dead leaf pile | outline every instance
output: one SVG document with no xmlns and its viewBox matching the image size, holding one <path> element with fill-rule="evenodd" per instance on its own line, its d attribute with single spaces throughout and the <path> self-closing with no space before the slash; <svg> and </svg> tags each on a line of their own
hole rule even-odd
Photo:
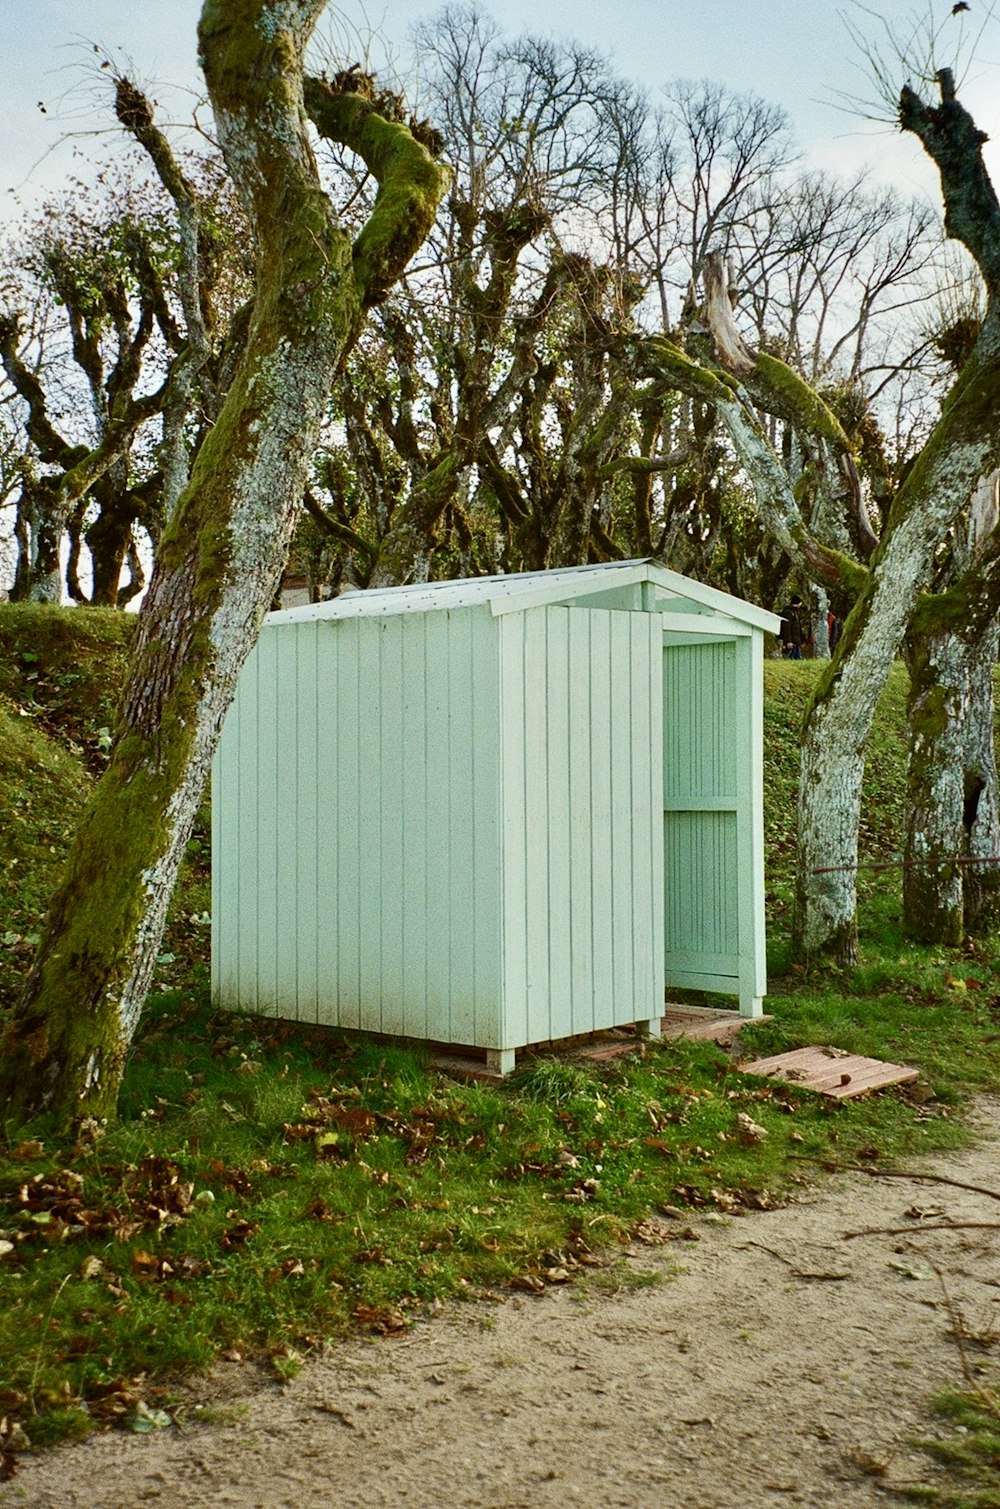
<svg viewBox="0 0 1000 1509">
<path fill-rule="evenodd" d="M 358 1304 L 352 1313 L 355 1320 L 370 1330 L 386 1336 L 398 1336 L 408 1329 L 408 1321 L 400 1308 L 392 1306 L 376 1306 L 365 1304 Z"/>
<path fill-rule="evenodd" d="M 603 1268 L 607 1266 L 607 1260 L 593 1252 L 582 1237 L 577 1236 L 571 1245 L 564 1249 L 543 1253 L 537 1263 L 532 1264 L 524 1271 L 511 1278 L 509 1287 L 529 1293 L 538 1294 L 544 1292 L 547 1286 L 568 1283 L 582 1268 Z"/>
<path fill-rule="evenodd" d="M 302 1107 L 302 1121 L 283 1124 L 283 1137 L 286 1142 L 312 1141 L 317 1155 L 323 1158 L 345 1161 L 352 1157 L 359 1146 L 383 1134 L 398 1138 L 406 1147 L 405 1162 L 411 1166 L 425 1160 L 431 1147 L 438 1139 L 438 1116 L 424 1106 L 413 1107 L 408 1113 L 397 1111 L 374 1112 L 356 1105 L 345 1104 L 346 1091 L 335 1097 L 312 1091 L 309 1104 Z"/>
<path fill-rule="evenodd" d="M 38 1174 L 18 1186 L 12 1203 L 20 1225 L 13 1235 L 13 1251 L 16 1256 L 18 1248 L 35 1237 L 49 1244 L 75 1239 L 111 1237 L 125 1243 L 142 1231 L 164 1229 L 181 1222 L 192 1209 L 194 1184 L 184 1177 L 179 1165 L 171 1159 L 151 1156 L 124 1171 L 120 1190 L 121 1204 L 114 1206 L 91 1202 L 86 1195 L 84 1176 L 68 1169 Z"/>
<path fill-rule="evenodd" d="M 84 1177 L 70 1170 L 65 1169 L 47 1174 L 40 1173 L 18 1186 L 13 1202 L 20 1225 L 12 1234 L 15 1256 L 22 1245 L 36 1238 L 52 1243 L 85 1236 L 101 1237 L 111 1235 L 118 1236 L 125 1219 L 120 1211 L 110 1207 L 90 1205 L 84 1196 Z"/>
</svg>

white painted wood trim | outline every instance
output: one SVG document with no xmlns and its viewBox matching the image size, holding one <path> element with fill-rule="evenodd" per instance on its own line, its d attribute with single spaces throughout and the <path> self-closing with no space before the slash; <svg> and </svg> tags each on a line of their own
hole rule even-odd
<svg viewBox="0 0 1000 1509">
<path fill-rule="evenodd" d="M 678 633 L 687 642 L 692 634 L 705 636 L 713 640 L 749 637 L 756 632 L 752 626 L 727 617 L 712 617 L 706 614 L 681 612 L 659 612 L 660 622 L 664 632 Z"/>
</svg>

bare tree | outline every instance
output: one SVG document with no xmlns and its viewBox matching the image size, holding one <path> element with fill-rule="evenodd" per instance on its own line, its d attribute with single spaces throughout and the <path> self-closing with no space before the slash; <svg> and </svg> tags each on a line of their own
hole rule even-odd
<svg viewBox="0 0 1000 1509">
<path fill-rule="evenodd" d="M 94 600 L 115 604 L 121 572 L 144 503 L 133 491 L 129 460 L 141 431 L 159 414 L 165 394 L 164 369 L 155 359 L 155 300 L 163 294 L 151 242 L 142 225 L 128 214 L 117 213 L 92 226 L 68 206 L 50 207 L 34 227 L 22 261 L 23 277 L 17 290 L 27 315 L 9 299 L 0 317 L 0 354 L 9 390 L 22 408 L 27 439 L 18 508 L 21 548 L 15 595 L 58 602 L 63 588 L 60 549 L 72 521 L 79 539 L 89 509 L 95 571 Z M 63 330 L 55 332 L 57 314 L 61 314 Z M 58 360 L 57 347 L 65 347 L 65 360 Z"/>
</svg>

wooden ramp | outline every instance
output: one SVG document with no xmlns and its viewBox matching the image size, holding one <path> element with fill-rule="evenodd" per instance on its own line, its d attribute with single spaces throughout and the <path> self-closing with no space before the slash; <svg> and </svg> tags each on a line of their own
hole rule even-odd
<svg viewBox="0 0 1000 1509">
<path fill-rule="evenodd" d="M 667 1003 L 661 1023 L 661 1036 L 694 1040 L 708 1040 L 724 1043 L 734 1039 L 744 1027 L 772 1020 L 769 1015 L 754 1017 L 744 1016 L 737 1010 L 671 1004 Z"/>
<path fill-rule="evenodd" d="M 596 1062 L 609 1062 L 635 1052 L 648 1040 L 631 1027 L 626 1026 L 576 1037 L 532 1045 L 517 1051 L 518 1066 L 537 1056 Z M 728 1043 L 746 1026 L 771 1020 L 769 1016 L 749 1018 L 734 1010 L 667 1003 L 661 1022 L 661 1036 Z M 430 1066 L 455 1077 L 496 1082 L 501 1077 L 487 1066 L 486 1051 L 437 1043 L 431 1045 Z"/>
<path fill-rule="evenodd" d="M 802 1048 L 738 1065 L 740 1073 L 777 1079 L 838 1099 L 856 1097 L 886 1086 L 916 1079 L 919 1072 L 913 1068 L 856 1055 L 836 1048 L 819 1046 Z"/>
</svg>

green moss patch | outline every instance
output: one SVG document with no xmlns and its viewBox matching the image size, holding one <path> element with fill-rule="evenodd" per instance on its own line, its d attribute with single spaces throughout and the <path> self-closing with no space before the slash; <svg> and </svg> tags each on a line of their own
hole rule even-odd
<svg viewBox="0 0 1000 1509">
<path fill-rule="evenodd" d="M 100 769 L 124 679 L 128 648 L 135 625 L 135 616 L 109 609 L 82 609 L 30 604 L 5 604 L 0 607 L 0 693 L 24 708 L 41 727 L 71 750 L 81 755 L 92 769 Z"/>
<path fill-rule="evenodd" d="M 81 761 L 55 743 L 24 707 L 0 697 L 0 831 L 3 835 L 0 874 L 0 1003 L 11 1001 L 38 940 L 38 924 L 90 787 Z"/>
</svg>

